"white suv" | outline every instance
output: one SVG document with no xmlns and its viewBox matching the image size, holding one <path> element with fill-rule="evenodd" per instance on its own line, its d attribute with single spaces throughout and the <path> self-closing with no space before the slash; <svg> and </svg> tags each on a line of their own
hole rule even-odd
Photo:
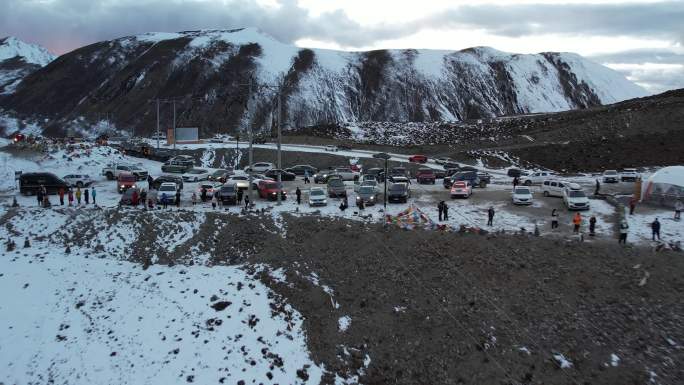
<svg viewBox="0 0 684 385">
<path fill-rule="evenodd" d="M 621 170 L 623 171 L 620 174 L 620 178 L 622 182 L 628 181 L 632 181 L 635 182 L 640 176 L 636 168 L 626 168 Z"/>
<path fill-rule="evenodd" d="M 63 177 L 62 179 L 70 185 L 68 186 L 77 187 L 83 187 L 91 185 L 93 182 L 89 175 L 81 174 L 71 174 Z"/>
<path fill-rule="evenodd" d="M 563 197 L 563 191 L 568 183 L 569 182 L 564 181 L 550 180 L 546 180 L 542 182 L 541 187 L 542 192 L 545 197 L 554 196 L 559 197 Z"/>
<path fill-rule="evenodd" d="M 243 171 L 250 172 L 263 173 L 270 170 L 275 168 L 275 166 L 273 163 L 265 162 L 259 162 L 246 167 Z"/>
<path fill-rule="evenodd" d="M 587 210 L 590 208 L 590 204 L 589 199 L 579 185 L 575 183 L 569 183 L 563 191 L 563 201 L 566 206 L 569 210 Z"/>
<path fill-rule="evenodd" d="M 524 185 L 529 186 L 535 184 L 541 184 L 545 180 L 556 177 L 555 173 L 546 171 L 538 171 L 531 174 L 522 178 L 520 182 Z"/>
<path fill-rule="evenodd" d="M 603 182 L 606 183 L 618 183 L 619 181 L 620 176 L 616 170 L 605 170 L 603 173 Z"/>
</svg>

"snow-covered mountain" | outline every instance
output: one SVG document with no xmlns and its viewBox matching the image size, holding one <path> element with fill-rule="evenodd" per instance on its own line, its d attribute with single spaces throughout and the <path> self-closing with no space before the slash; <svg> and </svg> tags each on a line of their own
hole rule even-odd
<svg viewBox="0 0 684 385">
<path fill-rule="evenodd" d="M 51 62 L 55 57 L 46 49 L 38 45 L 26 43 L 14 37 L 11 36 L 0 39 L 0 94 L 7 94 L 13 92 L 19 83 L 24 77 Z"/>
<path fill-rule="evenodd" d="M 525 113 L 557 111 L 595 106 L 646 95 L 645 91 L 616 72 L 572 53 L 511 54 L 484 47 L 453 51 L 417 50 L 413 49 L 352 52 L 300 48 L 282 43 L 254 28 L 232 30 L 190 31 L 175 33 L 150 33 L 97 43 L 66 54 L 30 76 L 1 104 L 5 109 L 14 111 L 23 117 L 47 118 L 62 122 L 92 117 L 94 111 L 112 113 L 117 126 L 150 133 L 157 119 L 149 99 L 191 95 L 192 99 L 179 104 L 179 124 L 200 126 L 203 132 L 233 131 L 251 124 L 267 130 L 275 119 L 276 93 L 281 90 L 283 97 L 283 117 L 290 127 L 345 122 L 370 121 L 450 121 Z M 249 78 L 254 79 L 252 98 L 247 98 Z"/>
</svg>

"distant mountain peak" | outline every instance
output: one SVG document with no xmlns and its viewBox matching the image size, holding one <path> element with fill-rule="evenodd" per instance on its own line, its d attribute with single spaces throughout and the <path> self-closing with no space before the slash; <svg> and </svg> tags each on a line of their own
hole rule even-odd
<svg viewBox="0 0 684 385">
<path fill-rule="evenodd" d="M 23 58 L 26 63 L 35 64 L 41 66 L 45 66 L 56 58 L 56 56 L 52 54 L 45 48 L 39 45 L 27 43 L 13 36 L 10 36 L 0 39 L 0 61 L 17 57 Z"/>
</svg>

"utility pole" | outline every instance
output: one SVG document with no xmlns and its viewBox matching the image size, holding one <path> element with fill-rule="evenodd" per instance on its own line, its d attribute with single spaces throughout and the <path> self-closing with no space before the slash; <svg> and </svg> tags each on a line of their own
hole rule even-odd
<svg viewBox="0 0 684 385">
<path fill-rule="evenodd" d="M 248 122 L 249 134 L 248 164 L 249 169 L 248 178 L 249 183 L 248 188 L 248 194 L 250 205 L 252 204 L 252 200 L 253 198 L 252 193 L 253 189 L 252 184 L 253 178 L 252 171 L 251 167 L 253 163 L 253 128 L 251 122 Z M 248 87 L 248 93 L 247 108 L 249 112 L 249 106 L 251 102 L 252 92 L 252 79 L 250 76 Z"/>
<path fill-rule="evenodd" d="M 277 200 L 277 205 L 282 205 L 282 158 L 281 154 L 282 120 L 282 94 L 281 90 L 278 90 L 278 100 L 277 127 L 278 131 L 277 138 L 277 167 L 279 171 L 277 174 L 277 180 L 278 188 L 281 191 L 276 190 Z"/>
<path fill-rule="evenodd" d="M 173 107 L 173 146 L 174 152 L 176 149 L 176 143 L 177 139 L 176 132 L 176 99 L 173 99 L 172 103 Z"/>
<path fill-rule="evenodd" d="M 159 114 L 160 106 L 160 102 L 158 98 L 156 100 L 156 110 L 157 116 L 156 129 L 156 133 L 157 139 L 156 137 L 157 145 L 157 150 L 159 150 L 160 146 L 160 118 Z"/>
</svg>

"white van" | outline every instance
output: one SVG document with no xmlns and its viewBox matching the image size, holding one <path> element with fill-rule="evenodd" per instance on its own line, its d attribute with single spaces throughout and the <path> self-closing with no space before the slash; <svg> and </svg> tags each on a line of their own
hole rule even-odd
<svg viewBox="0 0 684 385">
<path fill-rule="evenodd" d="M 586 210 L 590 209 L 590 203 L 589 199 L 579 185 L 575 183 L 568 183 L 563 191 L 563 201 L 566 207 L 570 210 Z"/>
<path fill-rule="evenodd" d="M 556 177 L 555 173 L 546 171 L 539 171 L 530 174 L 530 175 L 525 176 L 520 179 L 520 183 L 526 186 L 541 184 L 545 180 Z"/>
<path fill-rule="evenodd" d="M 565 188 L 569 183 L 565 181 L 551 180 L 546 180 L 542 182 L 541 187 L 542 192 L 545 197 L 555 196 L 556 197 L 563 197 L 563 192 Z"/>
</svg>

